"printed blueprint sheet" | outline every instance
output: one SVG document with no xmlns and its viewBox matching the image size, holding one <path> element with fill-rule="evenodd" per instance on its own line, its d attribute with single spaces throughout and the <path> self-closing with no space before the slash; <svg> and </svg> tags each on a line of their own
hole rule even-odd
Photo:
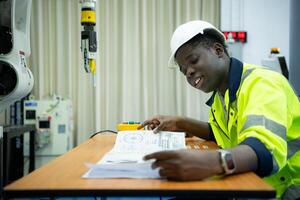
<svg viewBox="0 0 300 200">
<path fill-rule="evenodd" d="M 90 169 L 87 173 L 83 175 L 83 178 L 160 178 L 158 173 L 158 169 L 154 170 L 151 167 L 151 161 L 144 161 L 143 158 L 146 155 L 158 151 L 171 150 L 182 149 L 186 148 L 185 141 L 185 134 L 182 132 L 170 132 L 164 131 L 154 134 L 153 131 L 120 131 L 117 136 L 115 144 L 112 150 L 105 155 L 97 164 L 87 164 Z"/>
</svg>

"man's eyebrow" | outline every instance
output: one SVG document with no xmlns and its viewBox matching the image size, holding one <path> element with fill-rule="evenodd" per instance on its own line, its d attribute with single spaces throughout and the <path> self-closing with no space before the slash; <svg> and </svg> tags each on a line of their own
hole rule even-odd
<svg viewBox="0 0 300 200">
<path fill-rule="evenodd" d="M 195 55 L 192 53 L 190 54 L 184 58 L 186 59 L 184 60 L 188 60 L 191 56 Z"/>
</svg>

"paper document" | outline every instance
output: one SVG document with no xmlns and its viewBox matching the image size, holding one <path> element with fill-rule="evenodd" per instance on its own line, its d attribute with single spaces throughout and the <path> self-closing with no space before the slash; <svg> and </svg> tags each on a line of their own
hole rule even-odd
<svg viewBox="0 0 300 200">
<path fill-rule="evenodd" d="M 97 164 L 87 164 L 89 171 L 83 175 L 83 178 L 160 178 L 158 171 L 158 169 L 154 170 L 151 167 L 151 161 L 144 161 L 143 158 L 146 155 L 157 151 L 170 150 L 182 149 L 186 148 L 185 141 L 185 134 L 182 132 L 170 132 L 164 131 L 154 134 L 153 131 L 121 131 L 118 132 L 115 144 L 112 150 L 105 155 Z"/>
</svg>

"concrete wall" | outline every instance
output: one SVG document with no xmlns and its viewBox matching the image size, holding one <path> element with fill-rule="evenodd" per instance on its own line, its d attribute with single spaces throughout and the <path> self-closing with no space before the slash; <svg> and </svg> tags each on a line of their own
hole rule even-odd
<svg viewBox="0 0 300 200">
<path fill-rule="evenodd" d="M 300 11 L 299 13 L 300 7 L 300 1 L 298 0 L 290 0 L 290 81 L 291 83 L 294 87 L 299 97 L 300 97 L 300 77 L 299 79 L 300 72 L 300 52 L 299 54 L 300 40 L 299 34 L 300 32 Z"/>
</svg>

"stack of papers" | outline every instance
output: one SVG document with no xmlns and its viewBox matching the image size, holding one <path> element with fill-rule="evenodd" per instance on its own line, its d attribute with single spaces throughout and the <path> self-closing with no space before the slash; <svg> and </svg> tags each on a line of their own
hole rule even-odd
<svg viewBox="0 0 300 200">
<path fill-rule="evenodd" d="M 160 178 L 158 171 L 158 169 L 153 170 L 151 167 L 151 161 L 144 161 L 143 158 L 146 155 L 158 151 L 171 150 L 182 149 L 186 148 L 185 141 L 185 134 L 182 132 L 170 132 L 164 131 L 154 134 L 153 131 L 122 131 L 118 132 L 115 144 L 112 150 L 105 155 L 97 164 L 86 164 L 89 168 L 88 172 L 83 175 L 83 178 Z"/>
</svg>

